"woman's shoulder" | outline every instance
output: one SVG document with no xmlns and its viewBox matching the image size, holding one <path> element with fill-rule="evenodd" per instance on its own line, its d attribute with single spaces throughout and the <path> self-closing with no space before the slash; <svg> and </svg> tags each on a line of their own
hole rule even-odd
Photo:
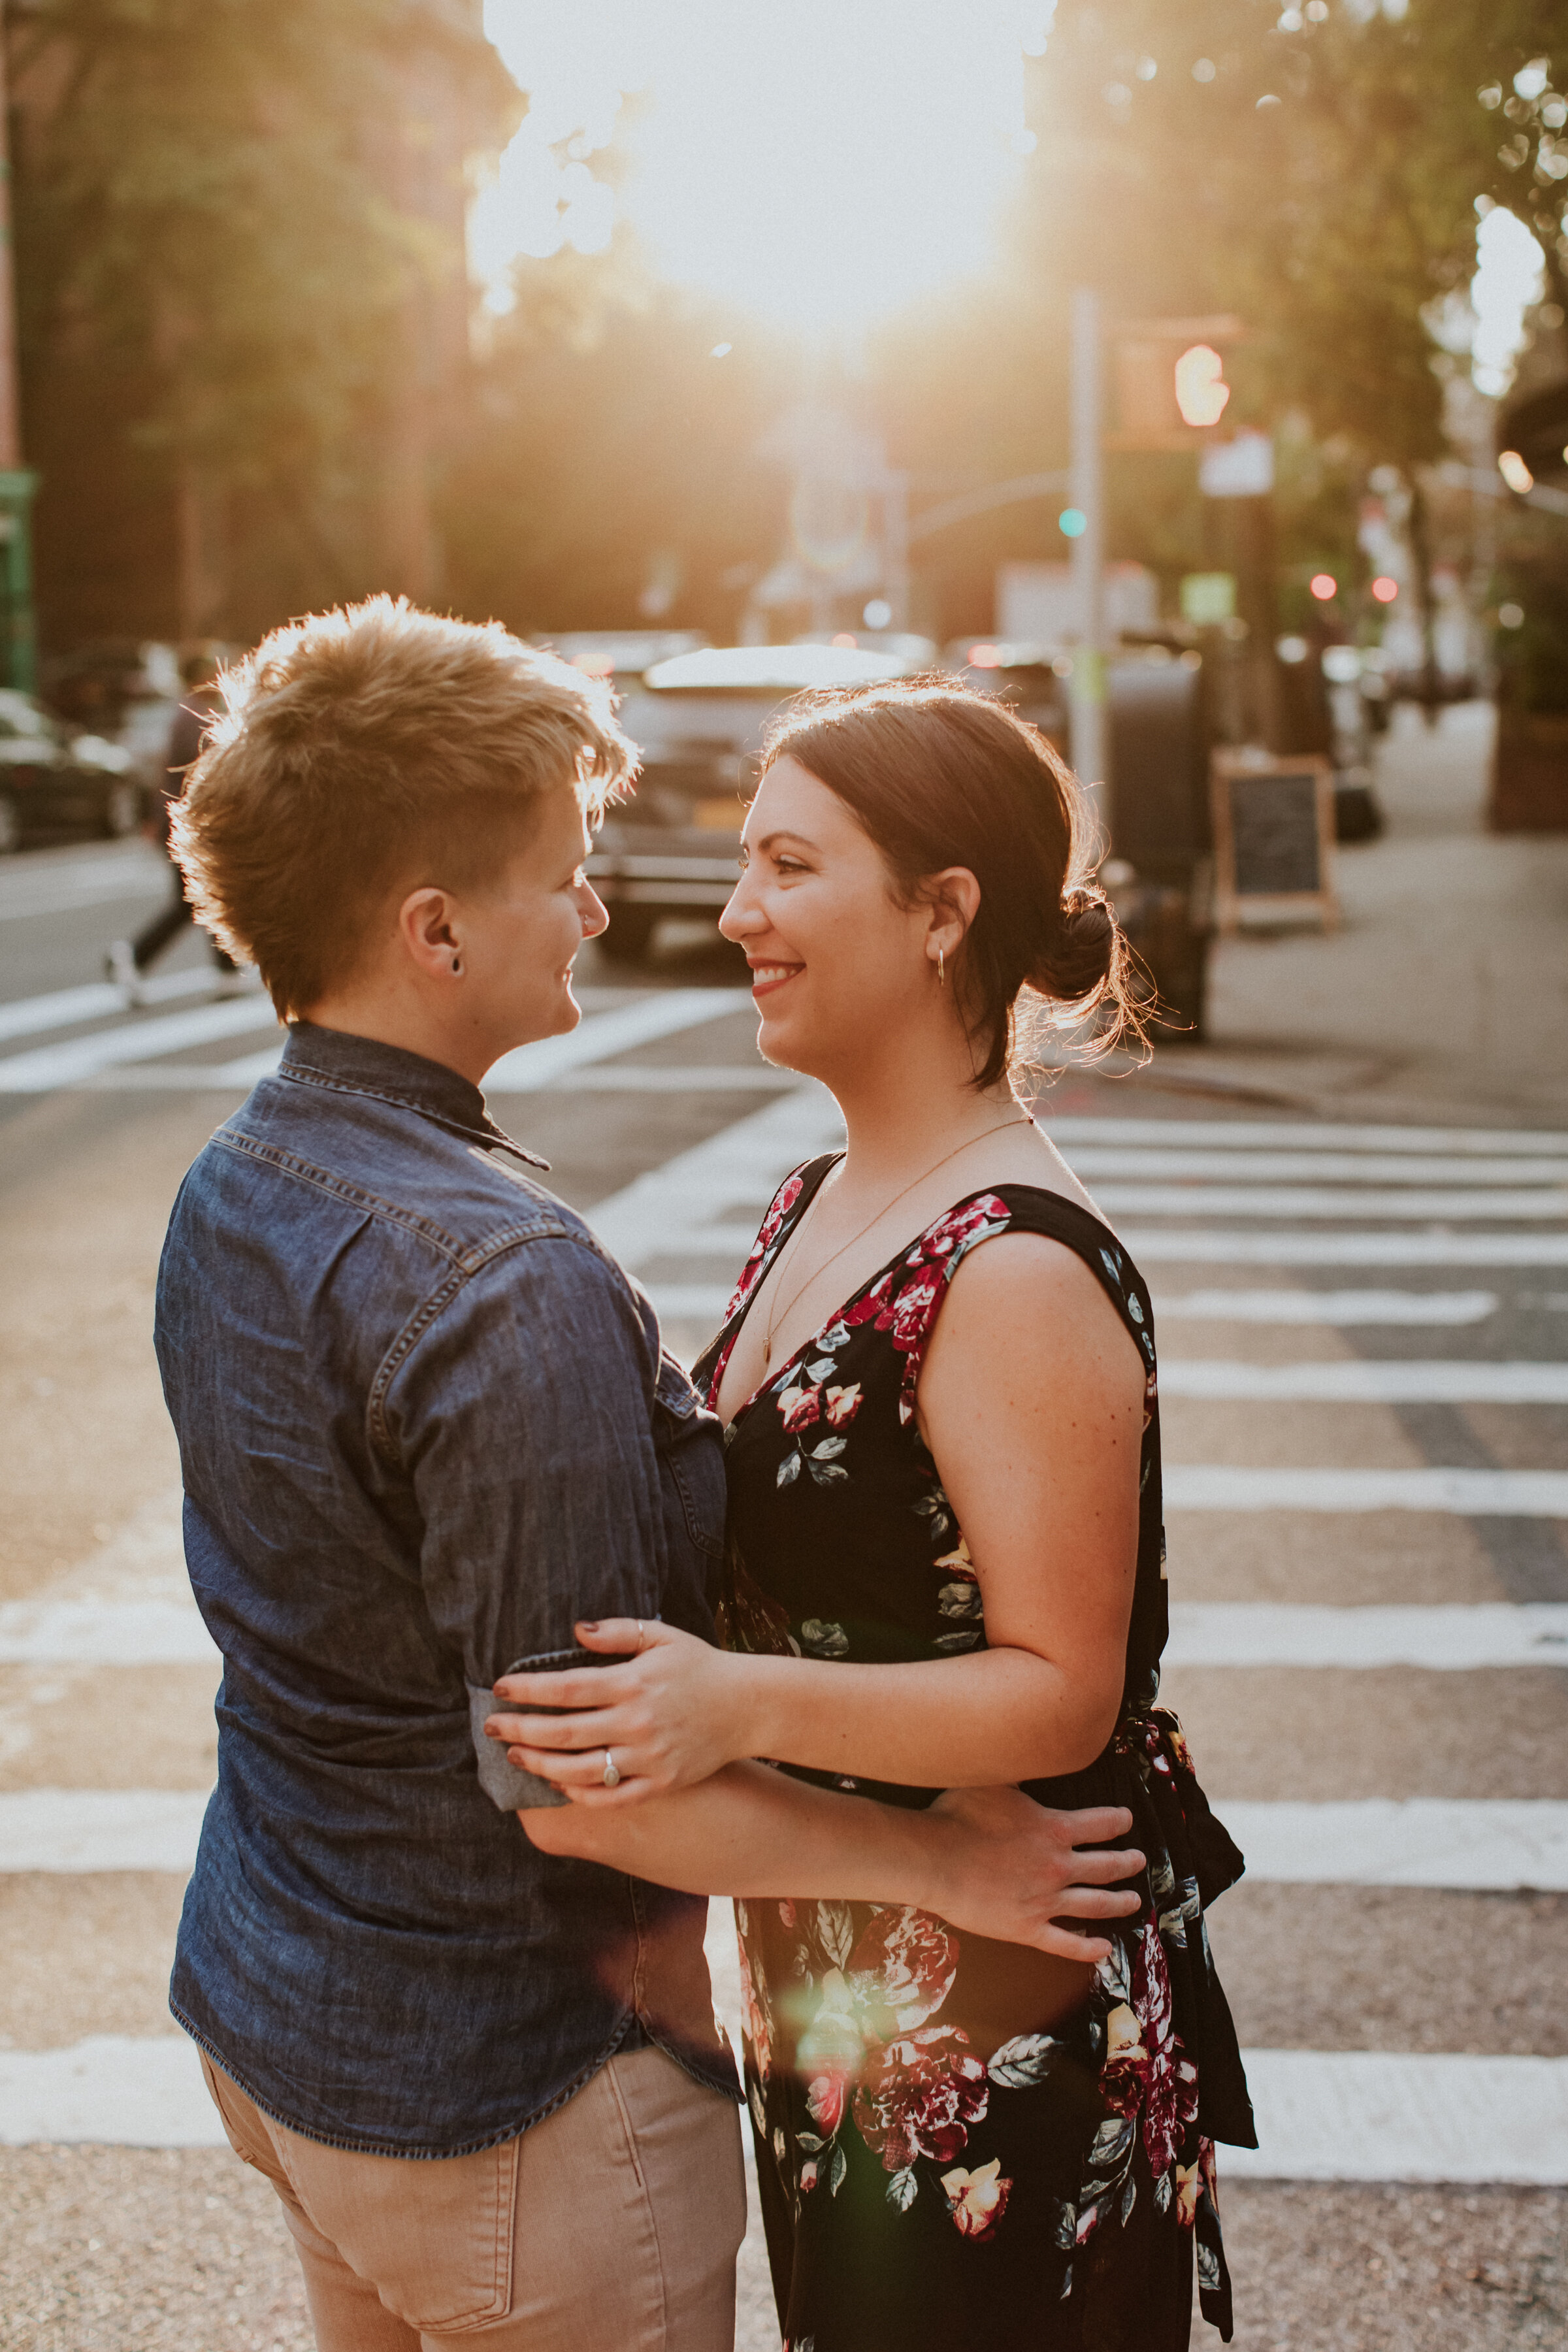
<svg viewBox="0 0 1568 2352">
<path fill-rule="evenodd" d="M 1147 1363 L 1152 1366 L 1154 1350 L 1152 1300 L 1142 1276 L 1111 1228 L 1091 1206 L 1044 1184 L 1008 1180 L 963 1197 L 930 1225 L 915 1245 L 921 1262 L 937 1275 L 943 1291 L 961 1265 L 980 1244 L 1002 1238 L 1037 1237 L 1055 1247 L 1041 1253 L 1031 1280 L 1023 1275 L 1012 1250 L 992 1259 L 984 1283 L 1016 1288 L 1018 1311 L 1028 1311 L 1025 1291 L 1042 1284 L 1047 1291 L 1067 1271 L 1058 1252 L 1066 1250 L 1097 1283 L 1131 1332 Z"/>
</svg>

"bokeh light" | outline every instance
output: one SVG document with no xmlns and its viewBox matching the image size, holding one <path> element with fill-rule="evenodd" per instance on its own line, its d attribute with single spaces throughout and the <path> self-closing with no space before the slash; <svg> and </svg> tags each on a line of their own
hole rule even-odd
<svg viewBox="0 0 1568 2352">
<path fill-rule="evenodd" d="M 1075 507 L 1068 507 L 1058 515 L 1058 521 L 1060 531 L 1070 540 L 1079 538 L 1088 530 L 1088 517 L 1082 510 Z"/>
<path fill-rule="evenodd" d="M 1218 422 L 1230 397 L 1230 387 L 1223 381 L 1223 362 L 1217 351 L 1201 342 L 1184 352 L 1174 364 L 1174 389 L 1178 408 L 1184 423 L 1194 427 L 1208 427 Z"/>
<path fill-rule="evenodd" d="M 512 264 L 521 257 L 605 249 L 621 215 L 635 228 L 662 274 L 792 326 L 852 331 L 933 287 L 985 268 L 999 210 L 1033 142 L 1024 121 L 1023 52 L 1043 48 L 1054 10 L 1036 0 L 773 0 L 772 6 L 736 8 L 733 0 L 485 0 L 485 28 L 529 99 L 529 113 L 473 208 L 469 246 L 492 312 L 510 308 Z M 595 175 L 588 159 L 616 141 L 616 186 Z"/>
<path fill-rule="evenodd" d="M 1331 600 L 1338 594 L 1338 583 L 1334 576 L 1324 572 L 1319 572 L 1312 577 L 1310 583 L 1310 592 L 1316 600 L 1325 603 Z"/>
<path fill-rule="evenodd" d="M 1519 452 L 1510 449 L 1500 453 L 1498 459 L 1499 471 L 1509 488 L 1517 494 L 1523 495 L 1534 488 L 1534 478 L 1526 461 Z"/>
<path fill-rule="evenodd" d="M 1399 593 L 1398 582 L 1387 575 L 1380 575 L 1371 582 L 1371 593 L 1379 604 L 1386 605 L 1393 604 L 1397 599 Z"/>
</svg>

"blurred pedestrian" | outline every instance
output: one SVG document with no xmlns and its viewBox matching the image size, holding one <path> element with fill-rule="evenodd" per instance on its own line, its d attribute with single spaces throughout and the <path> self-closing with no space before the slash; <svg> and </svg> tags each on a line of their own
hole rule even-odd
<svg viewBox="0 0 1568 2352">
<path fill-rule="evenodd" d="M 186 772 L 198 757 L 207 728 L 223 703 L 217 681 L 222 659 L 221 649 L 209 645 L 193 649 L 181 662 L 185 693 L 173 722 L 167 747 L 165 774 L 142 830 L 163 853 L 168 864 L 170 895 L 164 906 L 131 941 L 121 938 L 111 942 L 105 958 L 105 975 L 121 988 L 129 1008 L 144 1003 L 143 974 L 195 917 L 183 875 L 170 854 L 171 809 L 183 790 Z M 239 967 L 216 940 L 209 940 L 218 975 L 217 994 L 237 994 L 244 985 Z"/>
</svg>

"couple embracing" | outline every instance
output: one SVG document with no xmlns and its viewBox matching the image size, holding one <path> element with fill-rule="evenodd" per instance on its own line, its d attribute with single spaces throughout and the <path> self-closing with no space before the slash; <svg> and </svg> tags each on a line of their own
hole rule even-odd
<svg viewBox="0 0 1568 2352">
<path fill-rule="evenodd" d="M 790 1174 L 768 1211 L 721 1331 L 689 1379 L 663 1350 L 650 1304 L 486 1110 L 480 1081 L 509 1049 L 574 1027 L 573 957 L 608 919 L 583 874 L 593 823 L 635 764 L 598 687 L 509 636 L 378 601 L 275 633 L 238 670 L 175 816 L 175 845 L 203 920 L 259 969 L 289 1030 L 281 1063 L 201 1152 L 175 1204 L 159 1280 L 158 1354 L 183 1456 L 189 1572 L 223 1661 L 218 1773 L 180 1930 L 172 1993 L 234 2147 L 273 2183 L 298 2247 L 321 2352 L 730 2352 L 744 2195 L 734 2063 L 714 2021 L 702 1945 L 708 1895 L 734 1898 L 744 1994 L 743 2076 L 781 2329 L 791 2352 L 1165 2352 L 1188 2341 L 1194 2258 L 1205 2314 L 1231 2334 L 1212 2143 L 1253 2140 L 1243 2072 L 1202 1916 L 1241 1864 L 1204 1800 L 1174 1717 L 1154 1705 L 1166 1616 L 1152 1306 L 1138 1271 L 1012 1090 L 1016 1001 L 1026 985 L 1058 1013 L 1121 1000 L 1126 950 L 1084 870 L 1083 803 L 1049 746 L 997 704 L 942 683 L 888 686 L 796 705 L 771 742 L 722 929 L 748 954 L 767 1058 L 826 1081 L 843 1108 L 848 1147 Z"/>
</svg>

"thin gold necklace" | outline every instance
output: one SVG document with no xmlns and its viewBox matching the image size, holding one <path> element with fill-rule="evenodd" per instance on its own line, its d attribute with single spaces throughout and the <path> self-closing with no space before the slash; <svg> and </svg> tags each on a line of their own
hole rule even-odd
<svg viewBox="0 0 1568 2352">
<path fill-rule="evenodd" d="M 763 1357 L 764 1368 L 771 1365 L 772 1339 L 779 1323 L 814 1284 L 904 1198 L 951 1160 L 973 1145 L 1012 1127 L 1035 1124 L 1031 1118 L 1011 1118 L 959 1145 L 922 1172 L 894 1197 L 810 1276 L 782 1309 L 771 1311 L 764 1328 Z M 822 1192 L 820 1186 L 780 1260 L 777 1274 L 782 1276 L 785 1260 L 792 1257 Z M 779 1286 L 775 1281 L 775 1303 Z"/>
</svg>

